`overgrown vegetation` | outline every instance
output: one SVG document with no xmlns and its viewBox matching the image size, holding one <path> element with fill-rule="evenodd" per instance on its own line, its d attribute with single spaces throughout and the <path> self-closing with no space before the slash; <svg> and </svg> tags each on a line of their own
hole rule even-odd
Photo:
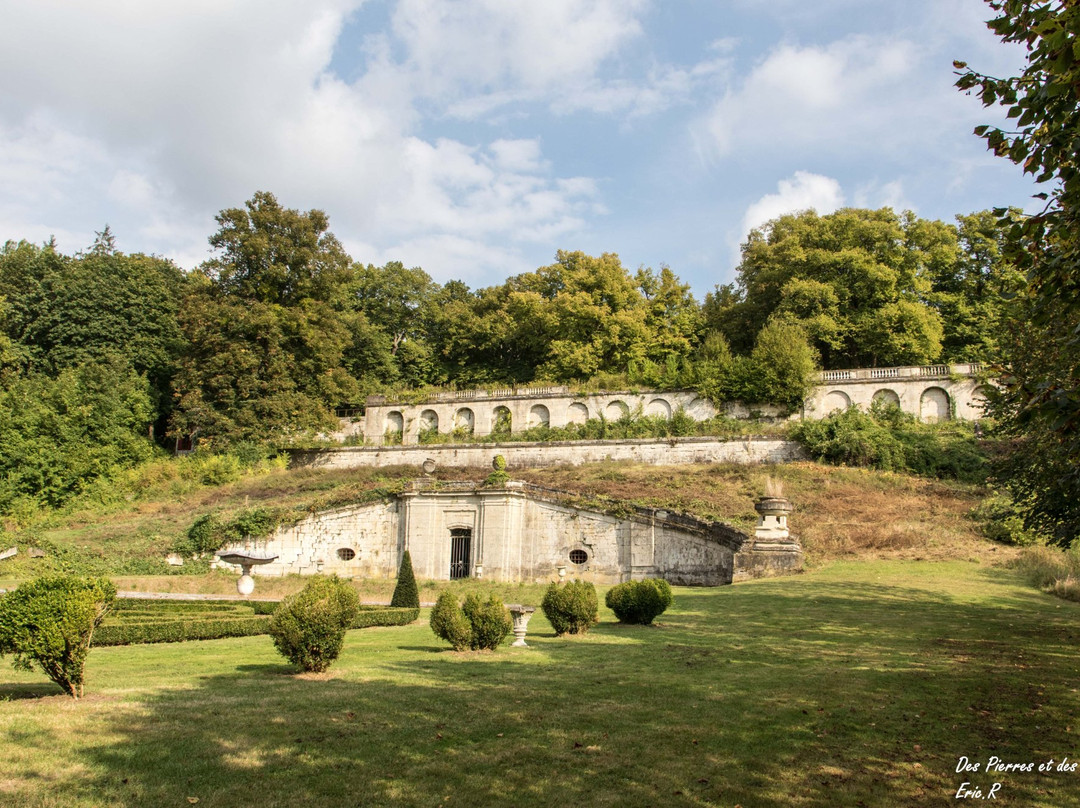
<svg viewBox="0 0 1080 808">
<path fill-rule="evenodd" d="M 115 587 L 107 579 L 86 579 L 70 576 L 40 578 L 22 584 L 13 592 L 0 596 L 0 656 L 11 654 L 15 668 L 30 670 L 36 665 L 71 697 L 77 699 L 83 696 L 85 664 L 95 630 L 103 621 L 116 597 Z"/>
<path fill-rule="evenodd" d="M 645 579 L 638 581 L 627 581 L 617 585 L 608 590 L 605 596 L 605 605 L 611 609 L 620 622 L 630 624 L 651 625 L 654 619 L 667 610 L 673 602 L 672 589 L 665 579 Z"/>
<path fill-rule="evenodd" d="M 545 617 L 558 635 L 571 634 L 583 634 L 599 622 L 598 601 L 595 586 L 590 582 L 579 580 L 564 582 L 553 582 L 549 586 L 540 605 Z"/>
<path fill-rule="evenodd" d="M 309 672 L 321 672 L 326 670 L 340 654 L 346 631 L 355 619 L 360 606 L 357 592 L 344 581 L 334 577 L 315 576 L 298 594 L 286 598 L 275 611 L 269 625 L 269 632 L 279 653 L 294 664 Z"/>
<path fill-rule="evenodd" d="M 809 455 L 819 461 L 977 483 L 985 482 L 989 469 L 987 453 L 980 443 L 972 424 L 956 421 L 933 424 L 925 424 L 894 406 L 875 405 L 869 413 L 852 407 L 819 420 L 803 420 L 792 425 L 790 435 L 804 446 Z"/>
<path fill-rule="evenodd" d="M 1064 549 L 1058 547 L 1037 546 L 1025 548 L 1014 564 L 1032 585 L 1056 596 L 1075 601 L 1080 601 L 1080 547 Z"/>
</svg>

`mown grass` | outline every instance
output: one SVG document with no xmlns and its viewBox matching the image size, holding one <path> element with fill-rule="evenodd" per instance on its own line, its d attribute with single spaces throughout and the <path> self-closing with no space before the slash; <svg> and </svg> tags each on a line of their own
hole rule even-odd
<svg viewBox="0 0 1080 808">
<path fill-rule="evenodd" d="M 677 588 L 675 606 L 653 627 L 619 626 L 605 610 L 602 624 L 582 638 L 555 638 L 540 614 L 532 619 L 529 650 L 504 646 L 494 653 L 455 653 L 442 646 L 424 625 L 350 632 L 342 657 L 325 675 L 298 675 L 276 655 L 267 637 L 95 650 L 90 654 L 87 698 L 73 703 L 40 676 L 0 669 L 0 804 L 51 807 L 188 805 L 190 796 L 201 806 L 387 805 L 472 806 L 916 806 L 951 803 L 960 783 L 1002 784 L 996 803 L 1018 806 L 1080 805 L 1079 774 L 956 774 L 958 757 L 1025 762 L 1078 757 L 1075 720 L 1080 711 L 1080 607 L 1027 588 L 1016 572 L 964 562 L 838 562 L 803 576 L 711 589 Z"/>
</svg>

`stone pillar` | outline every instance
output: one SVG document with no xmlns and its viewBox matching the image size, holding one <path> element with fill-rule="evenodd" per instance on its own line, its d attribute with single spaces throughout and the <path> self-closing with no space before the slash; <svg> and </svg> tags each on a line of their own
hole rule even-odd
<svg viewBox="0 0 1080 808">
<path fill-rule="evenodd" d="M 802 567 L 803 555 L 799 541 L 790 535 L 786 518 L 793 510 L 792 504 L 785 497 L 767 496 L 759 499 L 754 505 L 759 517 L 753 539 L 745 543 L 734 556 L 733 581 L 786 574 L 799 571 Z"/>
</svg>

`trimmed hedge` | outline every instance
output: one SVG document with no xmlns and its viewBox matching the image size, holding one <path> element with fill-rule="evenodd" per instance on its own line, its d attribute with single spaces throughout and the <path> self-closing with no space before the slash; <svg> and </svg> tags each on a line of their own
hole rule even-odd
<svg viewBox="0 0 1080 808">
<path fill-rule="evenodd" d="M 105 625 L 99 628 L 93 638 L 93 646 L 107 646 L 188 641 L 259 635 L 268 633 L 269 618 L 265 616 L 251 616 L 191 621 L 187 620 L 172 620 L 152 622 L 124 623 L 116 625 Z"/>
<path fill-rule="evenodd" d="M 649 625 L 672 604 L 673 598 L 671 587 L 665 579 L 645 579 L 638 581 L 628 581 L 612 587 L 605 596 L 605 603 L 615 614 L 621 623 Z"/>
<path fill-rule="evenodd" d="M 216 639 L 267 634 L 270 616 L 280 603 L 276 601 L 204 601 L 200 602 L 139 599 L 140 610 L 122 609 L 123 614 L 118 621 L 105 624 L 97 629 L 93 638 L 92 646 L 108 646 Z M 420 609 L 405 609 L 374 606 L 361 606 L 360 610 L 348 627 L 350 630 L 372 627 L 406 625 L 418 619 Z M 225 612 L 205 609 L 206 604 L 225 604 L 236 607 Z M 191 619 L 202 615 L 192 615 L 194 605 L 201 605 L 206 618 Z M 156 614 L 144 604 L 163 605 Z M 182 612 L 182 618 L 170 619 L 168 612 Z"/>
</svg>

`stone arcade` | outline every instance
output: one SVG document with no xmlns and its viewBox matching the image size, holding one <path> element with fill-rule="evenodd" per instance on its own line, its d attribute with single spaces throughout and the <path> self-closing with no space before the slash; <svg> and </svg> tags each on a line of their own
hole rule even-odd
<svg viewBox="0 0 1080 808">
<path fill-rule="evenodd" d="M 408 548 L 417 577 L 431 579 L 479 577 L 502 581 L 542 582 L 565 576 L 606 584 L 650 577 L 663 577 L 675 584 L 716 586 L 746 579 L 795 572 L 802 566 L 802 551 L 797 541 L 788 534 L 786 516 L 792 507 L 783 499 L 766 499 L 758 503 L 759 525 L 752 535 L 720 523 L 710 523 L 667 511 L 639 508 L 616 514 L 575 507 L 565 501 L 563 494 L 520 482 L 511 482 L 500 488 L 487 488 L 470 483 L 446 483 L 425 479 L 415 481 L 411 489 L 389 500 L 316 513 L 262 541 L 223 548 L 222 553 L 247 550 L 278 558 L 256 570 L 258 575 L 327 573 L 350 577 L 395 578 L 403 551 Z"/>
</svg>

